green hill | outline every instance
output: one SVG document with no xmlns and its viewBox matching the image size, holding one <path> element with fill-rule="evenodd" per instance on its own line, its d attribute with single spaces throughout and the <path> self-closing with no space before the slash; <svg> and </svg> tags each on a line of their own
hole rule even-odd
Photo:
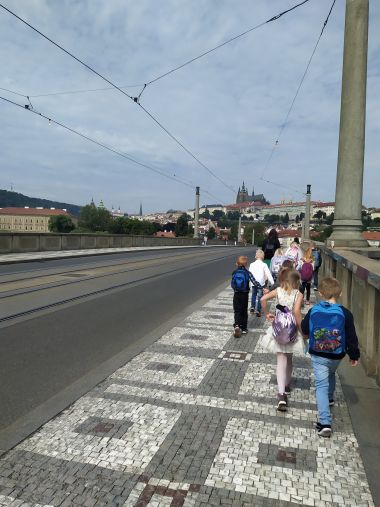
<svg viewBox="0 0 380 507">
<path fill-rule="evenodd" d="M 0 189 L 0 208 L 11 207 L 25 207 L 23 206 L 50 208 L 65 209 L 73 215 L 78 217 L 82 206 L 79 206 L 72 204 L 49 200 L 32 197 L 27 196 L 20 193 Z"/>
</svg>

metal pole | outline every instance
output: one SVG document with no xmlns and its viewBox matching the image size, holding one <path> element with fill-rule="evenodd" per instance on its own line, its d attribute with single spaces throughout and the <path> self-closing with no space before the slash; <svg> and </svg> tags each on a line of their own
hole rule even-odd
<svg viewBox="0 0 380 507">
<path fill-rule="evenodd" d="M 310 224 L 311 204 L 311 185 L 307 185 L 306 202 L 305 209 L 304 230 L 304 237 L 303 239 L 307 241 L 310 239 Z"/>
<path fill-rule="evenodd" d="M 193 237 L 195 238 L 199 238 L 199 211 L 200 187 L 198 186 L 197 185 L 196 190 L 195 206 L 194 223 L 194 233 Z"/>
<path fill-rule="evenodd" d="M 239 210 L 239 216 L 238 229 L 238 233 L 237 237 L 238 239 L 238 243 L 241 242 L 241 210 Z"/>
<path fill-rule="evenodd" d="M 368 28 L 369 0 L 346 0 L 345 28 L 340 123 L 338 159 L 336 186 L 335 209 L 333 227 L 333 232 L 327 243 L 334 242 L 335 246 L 368 246 L 361 233 L 362 229 L 362 205 L 365 135 L 366 88 L 367 74 Z"/>
</svg>

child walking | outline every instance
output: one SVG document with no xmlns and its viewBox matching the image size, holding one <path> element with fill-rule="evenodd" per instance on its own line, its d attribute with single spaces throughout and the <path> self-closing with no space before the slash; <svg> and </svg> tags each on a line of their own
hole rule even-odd
<svg viewBox="0 0 380 507">
<path fill-rule="evenodd" d="M 267 265 L 264 261 L 264 251 L 260 249 L 256 251 L 255 258 L 256 260 L 250 264 L 249 269 L 254 278 L 257 282 L 257 284 L 253 285 L 252 288 L 251 306 L 250 311 L 252 313 L 256 313 L 256 317 L 261 317 L 261 299 L 267 280 L 270 285 L 274 285 L 274 281 L 269 269 Z M 257 310 L 256 307 L 256 300 L 257 302 Z"/>
<path fill-rule="evenodd" d="M 259 285 L 251 273 L 246 268 L 249 259 L 245 256 L 238 256 L 236 263 L 237 269 L 232 274 L 231 286 L 234 291 L 233 303 L 234 313 L 234 338 L 240 338 L 242 334 L 247 334 L 248 308 L 248 299 L 250 287 L 249 282 L 251 282 L 253 286 Z"/>
<path fill-rule="evenodd" d="M 317 434 L 323 437 L 330 437 L 332 432 L 331 426 L 332 420 L 330 409 L 334 404 L 334 394 L 336 381 L 335 374 L 341 360 L 347 353 L 352 366 L 357 366 L 360 354 L 353 316 L 351 312 L 343 306 L 337 304 L 337 299 L 341 294 L 341 286 L 336 278 L 323 278 L 319 285 L 319 293 L 323 301 L 311 308 L 301 323 L 302 334 L 309 337 L 309 348 L 315 380 L 316 397 L 319 416 L 319 420 L 316 424 Z M 300 300 L 296 304 L 295 312 L 299 321 L 301 315 Z"/>
<path fill-rule="evenodd" d="M 302 336 L 298 331 L 293 341 L 284 345 L 277 342 L 274 337 L 272 327 L 269 327 L 262 341 L 262 346 L 270 352 L 277 354 L 277 370 L 276 368 L 278 389 L 277 400 L 277 410 L 282 411 L 286 411 L 288 407 L 288 396 L 291 391 L 290 386 L 293 367 L 292 362 L 293 354 L 300 355 L 304 355 L 304 342 Z M 298 290 L 300 285 L 300 278 L 299 273 L 295 270 L 286 268 L 281 270 L 279 277 L 279 287 L 263 296 L 261 300 L 263 309 L 267 320 L 272 321 L 275 319 L 275 315 L 267 311 L 267 301 L 275 298 L 278 304 L 286 307 L 293 312 L 294 307 L 296 303 L 302 301 L 303 297 Z"/>
<path fill-rule="evenodd" d="M 301 261 L 300 272 L 301 280 L 302 284 L 301 285 L 300 292 L 304 295 L 306 290 L 306 305 L 310 305 L 310 299 L 311 283 L 313 278 L 314 264 L 314 260 L 312 251 L 312 247 L 309 247 L 305 252 L 304 256 Z"/>
</svg>

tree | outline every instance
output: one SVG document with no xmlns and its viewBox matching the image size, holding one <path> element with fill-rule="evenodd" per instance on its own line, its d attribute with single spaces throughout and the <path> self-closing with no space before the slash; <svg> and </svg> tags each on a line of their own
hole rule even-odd
<svg viewBox="0 0 380 507">
<path fill-rule="evenodd" d="M 50 217 L 48 224 L 49 231 L 59 233 L 69 233 L 75 229 L 75 225 L 70 217 L 66 215 L 56 215 Z"/>
<path fill-rule="evenodd" d="M 234 222 L 230 227 L 229 240 L 236 240 L 237 242 L 238 236 L 238 223 Z"/>
<path fill-rule="evenodd" d="M 270 224 L 276 223 L 280 223 L 281 222 L 280 217 L 279 215 L 273 214 L 267 214 L 266 216 L 265 214 L 264 220 Z"/>
<path fill-rule="evenodd" d="M 282 223 L 284 224 L 288 224 L 289 222 L 289 215 L 287 212 L 282 218 Z"/>
<path fill-rule="evenodd" d="M 239 211 L 228 211 L 227 216 L 228 219 L 231 220 L 239 220 L 239 215 L 240 215 Z"/>
<path fill-rule="evenodd" d="M 326 213 L 321 210 L 319 210 L 314 214 L 313 218 L 315 218 L 319 220 L 320 221 L 324 220 L 325 218 L 326 220 Z"/>
<path fill-rule="evenodd" d="M 207 234 L 208 239 L 215 239 L 216 235 L 216 232 L 214 227 L 210 227 Z"/>
<path fill-rule="evenodd" d="M 298 215 L 296 215 L 295 219 L 296 223 L 299 223 L 300 221 L 300 216 Z"/>
<path fill-rule="evenodd" d="M 188 214 L 184 213 L 177 219 L 177 222 L 175 230 L 176 236 L 187 236 L 188 232 L 188 220 L 187 215 Z"/>
<path fill-rule="evenodd" d="M 257 245 L 262 245 L 264 241 L 265 237 L 265 227 L 263 223 L 252 223 L 254 224 L 249 224 L 245 227 L 244 234 L 244 239 L 250 244 L 252 241 L 252 233 L 253 229 L 255 231 L 255 235 L 254 242 Z"/>
<path fill-rule="evenodd" d="M 209 210 L 206 208 L 204 212 L 202 214 L 198 215 L 203 218 L 210 219 L 211 217 Z"/>
<path fill-rule="evenodd" d="M 225 213 L 221 210 L 214 210 L 212 214 L 212 220 L 218 222 L 220 219 L 225 218 Z"/>
<path fill-rule="evenodd" d="M 334 213 L 332 213 L 326 217 L 326 224 L 331 225 L 333 223 L 334 219 Z"/>
<path fill-rule="evenodd" d="M 87 230 L 91 232 L 104 232 L 108 231 L 111 223 L 112 218 L 110 212 L 103 208 L 97 208 L 90 205 L 85 205 L 81 210 L 78 225 L 83 229 Z"/>
</svg>

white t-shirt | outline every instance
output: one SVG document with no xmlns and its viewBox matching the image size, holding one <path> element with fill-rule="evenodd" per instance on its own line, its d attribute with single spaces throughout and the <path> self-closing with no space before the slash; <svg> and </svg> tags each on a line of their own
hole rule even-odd
<svg viewBox="0 0 380 507">
<path fill-rule="evenodd" d="M 250 264 L 249 269 L 256 281 L 261 285 L 264 286 L 267 279 L 272 286 L 274 282 L 274 281 L 272 276 L 267 265 L 260 259 L 258 259 L 254 261 L 254 262 Z"/>
</svg>

